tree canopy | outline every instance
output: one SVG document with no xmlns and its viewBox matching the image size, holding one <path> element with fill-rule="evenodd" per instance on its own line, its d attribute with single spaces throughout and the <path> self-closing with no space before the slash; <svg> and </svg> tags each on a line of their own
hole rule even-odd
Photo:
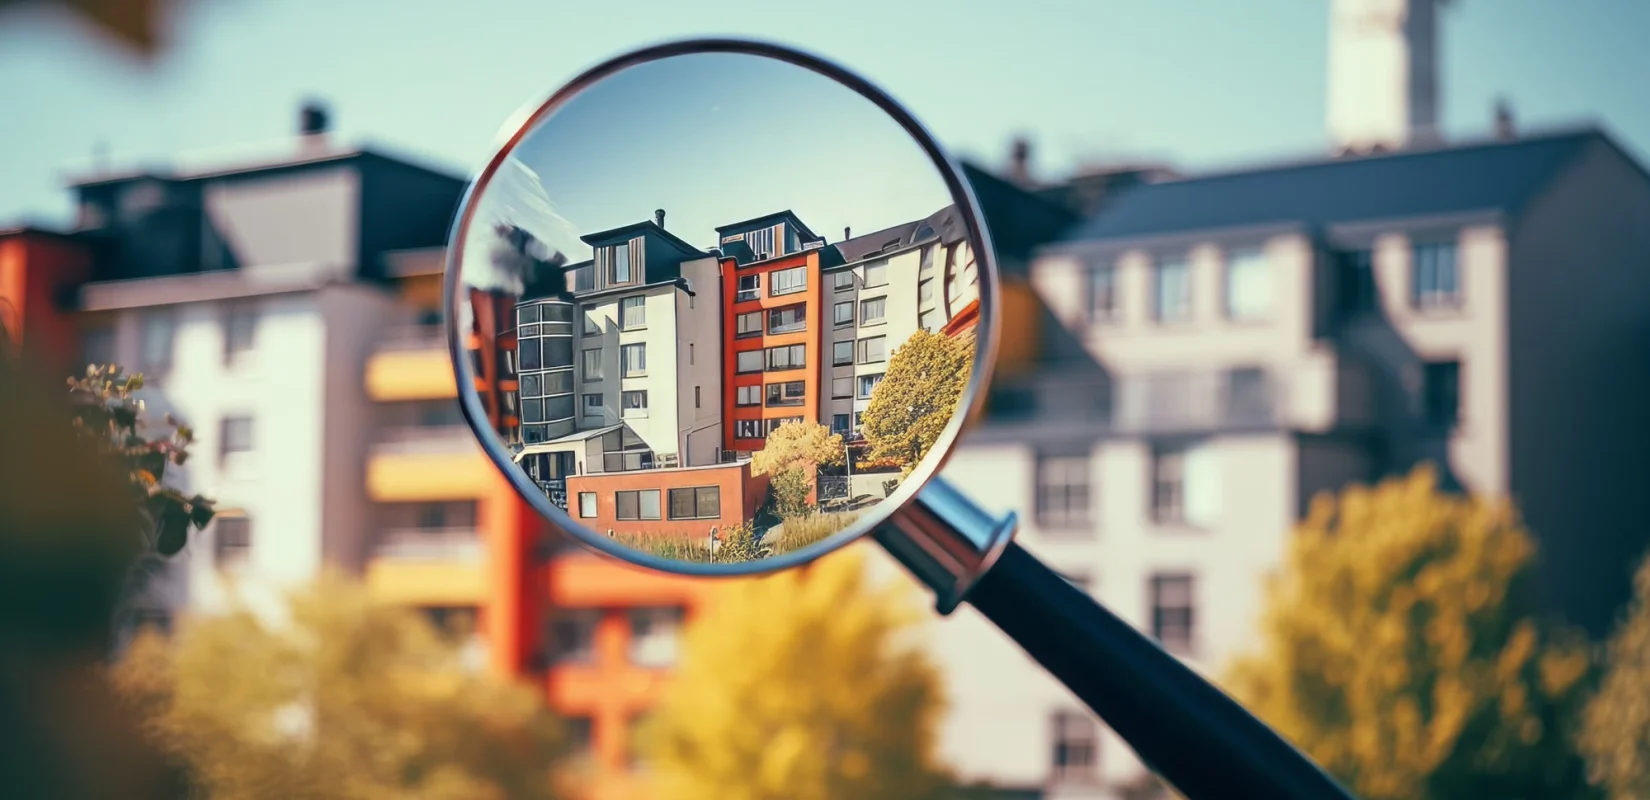
<svg viewBox="0 0 1650 800">
<path fill-rule="evenodd" d="M 1639 565 L 1635 578 L 1635 596 L 1607 648 L 1602 679 L 1597 694 L 1585 708 L 1579 743 L 1589 762 L 1589 776 L 1595 784 L 1603 788 L 1610 800 L 1629 800 L 1650 796 L 1650 559 Z"/>
<path fill-rule="evenodd" d="M 1525 598 L 1535 550 L 1514 509 L 1505 503 L 1442 493 L 1429 466 L 1404 477 L 1315 499 L 1271 588 L 1261 632 L 1261 650 L 1235 664 L 1227 683 L 1236 696 L 1366 800 L 1476 797 L 1551 798 L 1588 796 L 1581 764 L 1572 744 L 1570 723 L 1583 697 L 1590 668 L 1589 655 L 1568 632 L 1539 624 Z"/>
<path fill-rule="evenodd" d="M 751 464 L 753 474 L 776 474 L 790 470 L 800 470 L 811 479 L 820 466 L 840 466 L 845 460 L 844 444 L 841 435 L 831 433 L 828 427 L 816 421 L 807 420 L 782 424 L 768 435 L 762 449 L 753 454 Z"/>
<path fill-rule="evenodd" d="M 162 747 L 187 763 L 196 781 L 214 798 L 225 800 L 283 797 L 349 800 L 384 797 L 425 798 L 555 798 L 551 769 L 563 751 L 558 728 L 534 688 L 505 684 L 467 670 L 457 648 L 414 611 L 375 603 L 356 585 L 330 575 L 305 592 L 293 594 L 280 624 L 267 622 L 247 610 L 189 621 L 171 643 L 150 634 L 138 639 L 115 671 L 116 684 Z"/>
<path fill-rule="evenodd" d="M 971 341 L 920 330 L 893 351 L 884 378 L 876 388 L 863 416 L 863 429 L 869 448 L 867 458 L 894 460 L 908 467 L 920 462 L 951 420 L 972 371 L 975 347 Z"/>
<path fill-rule="evenodd" d="M 944 708 L 939 674 L 905 634 L 920 610 L 908 585 L 871 586 L 867 582 L 862 554 L 849 550 L 828 556 L 806 569 L 727 585 L 687 631 L 682 667 L 643 733 L 642 743 L 658 797 L 668 800 L 754 800 L 915 799 L 944 797 L 951 788 L 949 777 L 936 763 L 937 728 Z"/>
</svg>

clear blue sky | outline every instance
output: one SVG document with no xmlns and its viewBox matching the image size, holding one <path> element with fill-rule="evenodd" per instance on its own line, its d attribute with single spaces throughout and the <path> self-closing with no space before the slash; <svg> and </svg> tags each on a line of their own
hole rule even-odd
<svg viewBox="0 0 1650 800">
<path fill-rule="evenodd" d="M 42 14 L 0 16 L 0 92 L 7 118 L 0 132 L 0 222 L 67 220 L 70 202 L 60 183 L 64 166 L 87 160 L 101 140 L 120 163 L 163 160 L 181 151 L 276 139 L 292 133 L 300 99 L 314 94 L 331 102 L 341 137 L 384 144 L 465 171 L 480 167 L 506 118 L 591 63 L 635 45 L 690 35 L 733 34 L 796 44 L 854 68 L 901 99 L 955 154 L 999 162 L 1015 132 L 1033 135 L 1036 167 L 1053 175 L 1081 160 L 1122 156 L 1167 158 L 1183 168 L 1213 167 L 1322 151 L 1327 0 L 900 0 L 834 0 L 808 4 L 733 0 L 612 2 L 367 0 L 198 0 L 184 12 L 177 49 L 150 70 L 103 50 L 81 30 Z M 1642 159 L 1650 149 L 1650 103 L 1643 100 L 1642 77 L 1650 74 L 1650 1 L 1457 0 L 1443 16 L 1444 125 L 1457 136 L 1487 130 L 1494 97 L 1509 96 L 1525 128 L 1600 121 Z"/>
</svg>

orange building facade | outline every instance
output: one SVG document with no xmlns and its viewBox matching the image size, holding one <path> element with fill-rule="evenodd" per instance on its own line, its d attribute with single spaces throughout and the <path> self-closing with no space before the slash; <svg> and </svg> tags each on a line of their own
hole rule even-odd
<svg viewBox="0 0 1650 800">
<path fill-rule="evenodd" d="M 82 366 L 75 363 L 80 357 L 81 339 L 73 311 L 75 290 L 92 277 L 92 254 L 89 246 L 66 235 L 38 229 L 24 228 L 0 232 L 0 345 L 26 353 L 45 374 L 56 376 L 79 371 Z"/>
<path fill-rule="evenodd" d="M 741 266 L 734 257 L 721 259 L 726 307 L 724 331 L 724 451 L 749 452 L 762 449 L 766 435 L 781 423 L 796 419 L 817 420 L 820 413 L 821 390 L 818 366 L 823 352 L 819 283 L 822 278 L 819 250 L 812 250 Z"/>
</svg>

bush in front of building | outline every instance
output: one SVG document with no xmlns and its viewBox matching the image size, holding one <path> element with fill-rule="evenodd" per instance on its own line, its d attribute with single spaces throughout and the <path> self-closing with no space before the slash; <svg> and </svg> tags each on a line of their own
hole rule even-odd
<svg viewBox="0 0 1650 800">
<path fill-rule="evenodd" d="M 1422 466 L 1410 475 L 1317 498 L 1290 542 L 1285 564 L 1272 586 L 1260 632 L 1260 650 L 1235 664 L 1226 684 L 1235 696 L 1363 798 L 1374 800 L 1435 800 L 1471 797 L 1534 798 L 1591 798 L 1572 736 L 1591 673 L 1590 654 L 1574 634 L 1537 617 L 1529 594 L 1536 549 L 1511 503 L 1442 492 L 1433 468 Z"/>
<path fill-rule="evenodd" d="M 786 469 L 775 474 L 771 480 L 767 502 L 769 513 L 780 522 L 784 522 L 814 513 L 815 507 L 809 502 L 812 491 L 812 482 L 807 473 L 800 469 Z"/>
</svg>

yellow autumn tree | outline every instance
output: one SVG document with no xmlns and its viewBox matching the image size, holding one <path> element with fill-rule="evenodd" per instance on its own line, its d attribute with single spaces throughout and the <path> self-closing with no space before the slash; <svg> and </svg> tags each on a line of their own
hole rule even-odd
<svg viewBox="0 0 1650 800">
<path fill-rule="evenodd" d="M 908 636 L 921 614 L 908 584 L 869 585 L 862 554 L 851 550 L 831 555 L 806 568 L 726 585 L 686 633 L 681 670 L 641 735 L 646 761 L 659 800 L 922 800 L 948 796 L 952 782 L 936 761 L 936 739 L 943 703 L 939 674 Z"/>
<path fill-rule="evenodd" d="M 798 470 L 811 478 L 820 466 L 840 466 L 845 457 L 843 438 L 816 421 L 786 422 L 768 435 L 762 448 L 752 456 L 751 467 L 753 474 L 777 474 L 790 470 Z"/>
<path fill-rule="evenodd" d="M 863 416 L 863 430 L 869 449 L 867 457 L 874 460 L 891 460 L 908 468 L 920 462 L 952 419 L 973 368 L 974 344 L 972 340 L 919 330 L 895 349 L 889 360 L 884 378 L 875 390 Z"/>
<path fill-rule="evenodd" d="M 1635 579 L 1635 596 L 1625 616 L 1609 642 L 1604 671 L 1598 692 L 1585 709 L 1579 744 L 1588 761 L 1590 779 L 1603 789 L 1609 800 L 1633 800 L 1650 796 L 1650 558 L 1639 566 Z"/>
<path fill-rule="evenodd" d="M 1315 499 L 1271 588 L 1257 653 L 1236 663 L 1227 682 L 1233 694 L 1366 800 L 1441 800 L 1445 798 L 1572 798 L 1589 796 L 1570 728 L 1589 673 L 1589 656 L 1569 633 L 1538 624 L 1524 599 L 1536 549 L 1508 504 L 1441 492 L 1431 467 L 1421 467 L 1408 476 Z"/>
<path fill-rule="evenodd" d="M 292 596 L 285 621 L 272 625 L 245 611 L 189 621 L 171 643 L 149 635 L 138 640 L 114 672 L 115 685 L 144 719 L 155 741 L 188 764 L 195 781 L 215 800 L 256 800 L 300 797 L 321 800 L 505 798 L 554 798 L 552 770 L 563 750 L 558 727 L 532 688 L 506 684 L 466 668 L 455 645 L 411 610 L 376 603 L 359 587 L 329 576 L 312 589 Z"/>
</svg>

